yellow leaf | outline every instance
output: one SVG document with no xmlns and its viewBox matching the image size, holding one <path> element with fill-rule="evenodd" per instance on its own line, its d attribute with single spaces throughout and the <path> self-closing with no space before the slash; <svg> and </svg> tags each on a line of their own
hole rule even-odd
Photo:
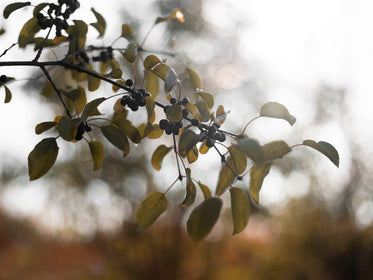
<svg viewBox="0 0 373 280">
<path fill-rule="evenodd" d="M 99 141 L 91 141 L 90 140 L 89 145 L 90 150 L 94 165 L 94 170 L 96 170 L 100 168 L 103 162 L 104 154 L 104 148 L 103 144 Z"/>
</svg>

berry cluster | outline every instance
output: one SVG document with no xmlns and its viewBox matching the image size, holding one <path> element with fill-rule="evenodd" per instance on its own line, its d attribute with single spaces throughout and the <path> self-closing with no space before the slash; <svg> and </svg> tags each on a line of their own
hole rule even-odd
<svg viewBox="0 0 373 280">
<path fill-rule="evenodd" d="M 75 140 L 79 141 L 80 140 L 83 138 L 83 134 L 86 132 L 90 132 L 92 129 L 93 128 L 86 123 L 84 125 L 83 121 L 79 126 L 77 130 L 76 137 L 75 135 Z"/>
<path fill-rule="evenodd" d="M 203 125 L 200 123 L 198 119 L 195 118 L 191 120 L 191 124 L 199 128 L 201 132 L 198 136 L 198 140 L 201 142 L 205 140 L 206 138 L 206 146 L 210 148 L 214 146 L 216 142 L 216 141 L 223 142 L 226 140 L 226 135 L 218 130 L 220 128 L 220 124 L 214 123 L 213 124 L 209 126 Z"/>
<path fill-rule="evenodd" d="M 145 97 L 151 95 L 143 89 L 134 90 L 129 93 L 125 95 L 121 98 L 120 103 L 123 106 L 127 106 L 133 111 L 137 111 L 139 107 L 144 107 L 146 103 L 145 102 Z M 131 86 L 133 85 L 133 81 L 131 79 L 127 79 L 129 80 L 126 80 L 126 85 Z"/>
<path fill-rule="evenodd" d="M 36 16 L 39 25 L 41 29 L 46 29 L 51 27 L 54 25 L 56 28 L 56 36 L 59 37 L 62 35 L 62 30 L 66 30 L 69 26 L 67 20 L 73 12 L 80 7 L 80 3 L 76 0 L 58 0 L 58 5 L 53 3 L 49 4 L 49 7 L 47 13 L 49 17 L 44 16 L 40 11 Z"/>
<path fill-rule="evenodd" d="M 182 126 L 182 121 L 174 122 L 170 122 L 170 121 L 166 119 L 162 119 L 159 123 L 159 127 L 163 130 L 164 130 L 167 135 L 173 134 L 175 135 L 179 135 L 179 132 L 183 125 Z M 171 107 L 171 106 L 176 104 L 179 105 L 185 105 L 189 103 L 190 102 L 189 98 L 185 97 L 180 101 L 179 101 L 174 97 L 172 97 L 169 101 L 171 105 L 167 105 L 163 107 L 165 114 Z M 185 107 L 182 111 L 183 117 L 184 118 L 188 117 L 189 112 Z"/>
<path fill-rule="evenodd" d="M 2 85 L 6 83 L 8 79 L 6 75 L 1 75 L 0 78 L 0 85 Z"/>
</svg>

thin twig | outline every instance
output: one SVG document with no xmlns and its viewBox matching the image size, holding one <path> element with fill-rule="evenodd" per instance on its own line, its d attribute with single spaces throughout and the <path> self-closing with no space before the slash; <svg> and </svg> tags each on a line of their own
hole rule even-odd
<svg viewBox="0 0 373 280">
<path fill-rule="evenodd" d="M 19 43 L 13 43 L 8 49 L 4 50 L 4 51 L 0 56 L 0 58 L 6 54 L 9 50 L 18 44 Z"/>
<path fill-rule="evenodd" d="M 38 61 L 45 46 L 48 38 L 52 29 L 52 27 L 50 27 L 46 36 L 44 39 L 44 40 L 36 56 L 33 61 Z"/>
</svg>

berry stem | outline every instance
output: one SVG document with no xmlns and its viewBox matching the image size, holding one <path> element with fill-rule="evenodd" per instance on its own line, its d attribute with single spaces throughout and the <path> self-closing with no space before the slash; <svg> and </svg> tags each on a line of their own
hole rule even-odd
<svg viewBox="0 0 373 280">
<path fill-rule="evenodd" d="M 173 141 L 174 145 L 173 146 L 176 158 L 177 165 L 178 169 L 179 177 L 177 178 L 181 181 L 182 181 L 182 177 L 183 178 L 181 173 L 180 166 L 179 162 L 178 155 L 176 147 L 176 143 L 175 136 L 173 133 Z"/>
</svg>

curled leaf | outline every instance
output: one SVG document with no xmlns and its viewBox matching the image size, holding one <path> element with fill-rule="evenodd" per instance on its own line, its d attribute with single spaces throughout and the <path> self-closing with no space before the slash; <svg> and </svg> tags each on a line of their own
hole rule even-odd
<svg viewBox="0 0 373 280">
<path fill-rule="evenodd" d="M 19 47 L 21 48 L 25 48 L 27 44 L 31 42 L 33 39 L 35 34 L 40 31 L 40 27 L 38 24 L 38 20 L 34 17 L 33 17 L 25 23 L 22 29 L 19 34 L 18 41 Z"/>
<path fill-rule="evenodd" d="M 144 66 L 145 70 L 149 70 L 155 66 L 161 63 L 161 61 L 157 56 L 153 55 L 150 55 L 146 57 L 143 64 L 144 64 Z"/>
<path fill-rule="evenodd" d="M 290 115 L 290 114 L 286 107 L 281 104 L 277 102 L 268 102 L 261 107 L 260 112 L 260 116 L 264 116 L 274 118 L 283 119 L 289 122 L 290 125 L 293 125 L 295 123 L 296 119 L 294 116 Z"/>
<path fill-rule="evenodd" d="M 152 166 L 155 168 L 153 169 L 159 170 L 161 169 L 161 165 L 164 158 L 171 150 L 172 148 L 162 144 L 163 145 L 158 146 L 154 152 L 153 152 L 151 160 Z"/>
<path fill-rule="evenodd" d="M 254 165 L 251 170 L 250 175 L 250 187 L 249 185 L 250 194 L 253 199 L 256 203 L 259 203 L 259 193 L 261 189 L 264 179 L 269 173 L 270 168 L 272 164 L 271 163 L 267 163 L 260 166 L 258 166 Z"/>
<path fill-rule="evenodd" d="M 10 15 L 10 14 L 19 9 L 27 6 L 31 5 L 31 2 L 15 2 L 17 3 L 12 3 L 6 6 L 3 11 L 3 15 L 6 20 Z"/>
<path fill-rule="evenodd" d="M 131 38 L 132 36 L 133 31 L 132 30 L 131 26 L 127 24 L 122 24 L 122 30 L 121 37 L 127 38 Z"/>
<path fill-rule="evenodd" d="M 188 74 L 190 80 L 195 90 L 200 89 L 202 89 L 202 83 L 200 78 L 197 72 L 196 73 L 193 69 L 187 68 L 186 70 Z"/>
<path fill-rule="evenodd" d="M 323 141 L 316 142 L 312 140 L 304 140 L 303 145 L 311 147 L 315 149 L 323 154 L 327 157 L 338 167 L 339 167 L 339 156 L 338 152 L 330 143 Z"/>
<path fill-rule="evenodd" d="M 103 162 L 104 154 L 104 148 L 103 144 L 99 141 L 91 141 L 90 140 L 89 145 L 90 150 L 94 165 L 94 170 L 96 170 L 100 168 Z"/>
<path fill-rule="evenodd" d="M 52 122 L 48 121 L 50 122 L 44 122 L 37 124 L 35 128 L 35 132 L 36 134 L 40 134 L 56 126 L 57 124 L 57 122 Z"/>
<path fill-rule="evenodd" d="M 89 24 L 94 27 L 99 33 L 98 39 L 99 38 L 103 37 L 104 34 L 106 29 L 106 22 L 103 16 L 99 13 L 93 8 L 91 8 L 91 10 L 94 14 L 98 22 Z"/>
<path fill-rule="evenodd" d="M 186 187 L 186 195 L 183 201 L 180 205 L 180 207 L 184 207 L 189 206 L 194 203 L 196 195 L 196 188 L 192 180 L 191 175 L 191 170 L 188 168 L 186 168 L 186 174 L 187 178 Z"/>
<path fill-rule="evenodd" d="M 236 234 L 242 231 L 246 226 L 248 222 L 250 213 L 250 208 L 249 199 L 245 192 L 241 189 L 234 187 L 232 187 L 231 189 L 230 187 L 231 207 L 232 214 L 234 229 L 233 234 Z"/>
<path fill-rule="evenodd" d="M 4 103 L 8 103 L 10 102 L 12 98 L 12 94 L 9 88 L 5 85 L 4 86 L 5 92 L 5 96 Z"/>
</svg>

